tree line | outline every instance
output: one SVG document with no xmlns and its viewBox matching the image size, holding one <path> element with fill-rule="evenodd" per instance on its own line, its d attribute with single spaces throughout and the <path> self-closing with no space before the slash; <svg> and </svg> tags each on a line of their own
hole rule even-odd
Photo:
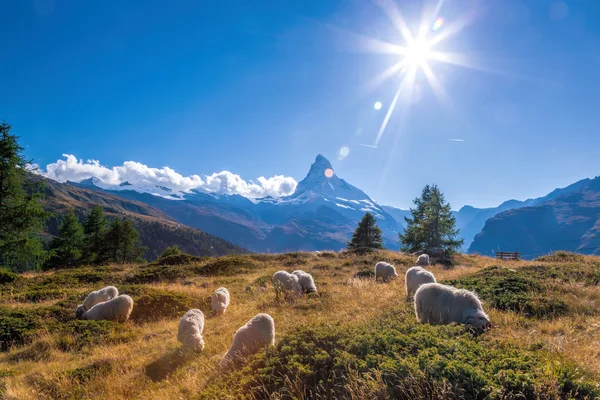
<svg viewBox="0 0 600 400">
<path fill-rule="evenodd" d="M 59 234 L 50 241 L 48 260 L 44 267 L 49 268 L 57 268 L 72 267 L 83 264 L 122 263 L 140 261 L 146 248 L 140 245 L 138 232 L 127 219 L 114 219 L 109 223 L 105 217 L 102 207 L 96 206 L 88 213 L 82 225 L 73 211 L 67 214 L 59 228 Z"/>
<path fill-rule="evenodd" d="M 43 183 L 29 178 L 32 163 L 23 156 L 23 149 L 18 142 L 18 137 L 11 133 L 11 126 L 3 121 L 0 125 L 0 266 L 4 266 L 16 271 L 37 270 L 44 268 L 68 267 L 86 263 L 126 262 L 139 260 L 145 249 L 139 245 L 138 233 L 129 220 L 123 219 L 107 220 L 101 207 L 95 207 L 88 214 L 82 226 L 73 212 L 67 214 L 59 228 L 59 235 L 51 240 L 49 246 L 45 246 L 40 237 L 45 223 L 52 214 L 43 209 L 41 203 Z"/>
</svg>

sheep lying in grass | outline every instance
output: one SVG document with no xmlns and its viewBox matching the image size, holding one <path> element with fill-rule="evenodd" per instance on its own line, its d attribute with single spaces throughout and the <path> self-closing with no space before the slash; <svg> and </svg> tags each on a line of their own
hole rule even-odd
<svg viewBox="0 0 600 400">
<path fill-rule="evenodd" d="M 405 275 L 405 284 L 406 288 L 407 298 L 410 298 L 417 290 L 420 286 L 426 283 L 436 283 L 436 279 L 432 273 L 419 266 L 415 266 L 408 269 Z"/>
<path fill-rule="evenodd" d="M 119 293 L 117 288 L 113 286 L 108 286 L 101 289 L 92 292 L 88 294 L 83 303 L 77 307 L 76 312 L 76 318 L 80 318 L 81 315 L 90 309 L 97 304 L 110 300 L 117 297 Z"/>
<path fill-rule="evenodd" d="M 483 311 L 481 303 L 477 296 L 472 292 L 437 283 L 427 283 L 419 287 L 416 292 L 414 301 L 417 320 L 421 323 L 428 323 L 436 325 L 455 323 L 463 324 L 471 326 L 477 330 L 482 331 L 491 327 L 488 315 Z"/>
<path fill-rule="evenodd" d="M 178 327 L 177 340 L 182 343 L 184 348 L 190 349 L 198 352 L 203 350 L 205 345 L 202 335 L 204 324 L 204 314 L 199 309 L 190 309 L 181 319 Z"/>
<path fill-rule="evenodd" d="M 304 271 L 300 270 L 295 270 L 292 274 L 298 276 L 298 282 L 303 292 L 308 293 L 317 292 L 317 289 L 313 279 L 312 275 Z"/>
<path fill-rule="evenodd" d="M 227 289 L 223 287 L 221 287 L 214 292 L 211 297 L 211 308 L 215 314 L 220 314 L 224 313 L 229 305 L 230 301 L 230 297 L 229 293 Z"/>
<path fill-rule="evenodd" d="M 97 304 L 77 317 L 80 319 L 91 320 L 105 320 L 123 322 L 128 319 L 132 311 L 134 303 L 132 299 L 127 295 L 120 295 L 112 299 L 102 303 Z"/>
<path fill-rule="evenodd" d="M 233 342 L 230 348 L 221 361 L 221 366 L 232 366 L 237 367 L 250 355 L 257 353 L 261 348 L 265 348 L 274 344 L 275 334 L 275 327 L 273 318 L 269 314 L 260 313 L 255 316 L 243 326 L 238 329 L 234 336 Z"/>
<path fill-rule="evenodd" d="M 395 279 L 398 275 L 394 266 L 386 262 L 381 261 L 376 264 L 375 269 L 375 278 L 377 282 L 379 278 L 382 278 L 383 282 L 387 282 L 391 279 Z"/>
<path fill-rule="evenodd" d="M 422 254 L 417 258 L 416 265 L 419 266 L 426 266 L 430 264 L 430 260 L 428 255 L 426 254 Z"/>
<path fill-rule="evenodd" d="M 277 272 L 273 276 L 273 283 L 277 297 L 282 292 L 286 293 L 290 293 L 295 296 L 302 295 L 302 288 L 299 283 L 298 276 L 289 273 L 286 271 L 282 270 Z"/>
</svg>

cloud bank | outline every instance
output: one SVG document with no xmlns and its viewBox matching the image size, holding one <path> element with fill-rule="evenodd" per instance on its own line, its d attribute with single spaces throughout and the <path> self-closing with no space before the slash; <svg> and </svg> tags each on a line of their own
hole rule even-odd
<svg viewBox="0 0 600 400">
<path fill-rule="evenodd" d="M 40 169 L 39 173 L 48 178 L 61 182 L 70 181 L 77 182 L 94 177 L 109 185 L 118 185 L 124 182 L 128 182 L 133 185 L 140 184 L 151 184 L 168 188 L 175 192 L 186 192 L 192 189 L 203 189 L 213 193 L 222 194 L 237 194 L 251 198 L 255 198 L 267 196 L 279 197 L 293 194 L 297 185 L 295 178 L 278 175 L 269 178 L 259 177 L 256 181 L 246 181 L 238 175 L 228 171 L 223 171 L 205 176 L 204 179 L 198 175 L 183 176 L 169 167 L 155 168 L 133 161 L 127 161 L 119 166 L 108 167 L 101 165 L 98 160 L 89 160 L 85 161 L 70 154 L 63 154 L 64 159 L 60 159 L 46 166 L 45 170 Z"/>
</svg>

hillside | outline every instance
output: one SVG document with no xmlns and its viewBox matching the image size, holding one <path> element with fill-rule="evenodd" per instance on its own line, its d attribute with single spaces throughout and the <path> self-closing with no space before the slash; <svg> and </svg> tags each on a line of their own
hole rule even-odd
<svg viewBox="0 0 600 400">
<path fill-rule="evenodd" d="M 600 242 L 598 232 L 600 225 L 600 177 L 592 180 L 586 180 L 573 191 L 568 191 L 554 194 L 551 199 L 532 206 L 516 209 L 501 213 L 488 220 L 481 232 L 475 238 L 468 251 L 483 254 L 489 254 L 499 249 L 506 251 L 520 251 L 525 258 L 532 258 L 559 249 L 573 251 L 585 254 L 600 254 Z"/>
<path fill-rule="evenodd" d="M 151 260 L 157 258 L 167 246 L 177 245 L 184 251 L 190 254 L 202 256 L 213 256 L 246 253 L 246 250 L 213 235 L 182 225 L 162 211 L 145 203 L 121 197 L 107 192 L 97 191 L 44 179 L 44 192 L 45 196 L 42 202 L 45 209 L 55 214 L 48 222 L 46 232 L 51 235 L 56 235 L 63 215 L 71 209 L 82 219 L 92 206 L 98 205 L 102 206 L 108 218 L 125 217 L 130 218 L 139 233 L 142 244 L 149 248 L 143 256 Z"/>
<path fill-rule="evenodd" d="M 455 256 L 450 267 L 435 265 L 430 268 L 441 282 L 479 291 L 494 327 L 483 335 L 475 336 L 464 327 L 417 325 L 411 303 L 406 301 L 403 286 L 403 272 L 414 263 L 413 257 L 393 252 L 380 252 L 360 257 L 346 253 L 295 253 L 279 255 L 255 254 L 191 260 L 190 264 L 169 266 L 149 265 L 121 265 L 21 275 L 0 274 L 0 398 L 21 400 L 45 398 L 62 399 L 97 398 L 124 399 L 289 399 L 293 398 L 412 399 L 588 399 L 600 397 L 600 355 L 597 344 L 600 327 L 600 257 L 559 254 L 532 262 L 502 262 L 479 256 Z M 275 348 L 253 357 L 243 369 L 233 372 L 219 371 L 217 367 L 237 328 L 261 311 L 274 317 L 277 332 Z M 134 298 L 135 306 L 130 320 L 125 323 L 74 321 L 74 309 L 89 291 L 112 283 Z M 283 268 L 289 271 L 300 268 L 314 275 L 319 293 L 298 300 L 276 300 L 270 279 L 273 273 Z M 200 308 L 206 315 L 203 353 L 193 355 L 181 352 L 175 337 L 179 319 L 189 308 Z M 230 290 L 233 302 L 225 315 L 211 316 L 209 294 L 222 285 Z M 370 275 L 376 261 L 386 260 L 395 264 L 401 277 L 387 284 L 376 284 Z"/>
</svg>

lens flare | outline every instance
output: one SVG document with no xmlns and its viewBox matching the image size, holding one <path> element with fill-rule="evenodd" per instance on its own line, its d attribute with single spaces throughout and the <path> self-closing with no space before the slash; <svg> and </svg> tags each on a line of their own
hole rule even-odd
<svg viewBox="0 0 600 400">
<path fill-rule="evenodd" d="M 378 101 L 373 105 L 375 106 L 373 106 L 375 110 L 380 110 L 382 107 L 382 103 Z"/>
<path fill-rule="evenodd" d="M 342 159 L 348 156 L 350 152 L 350 149 L 346 146 L 344 146 L 340 148 L 339 153 L 340 158 Z"/>
<path fill-rule="evenodd" d="M 438 17 L 433 24 L 432 29 L 435 33 L 437 31 L 443 26 L 444 22 L 444 18 L 442 17 Z"/>
<path fill-rule="evenodd" d="M 333 169 L 329 168 L 327 168 L 324 173 L 325 177 L 330 178 L 332 178 L 334 174 L 334 173 Z"/>
</svg>

